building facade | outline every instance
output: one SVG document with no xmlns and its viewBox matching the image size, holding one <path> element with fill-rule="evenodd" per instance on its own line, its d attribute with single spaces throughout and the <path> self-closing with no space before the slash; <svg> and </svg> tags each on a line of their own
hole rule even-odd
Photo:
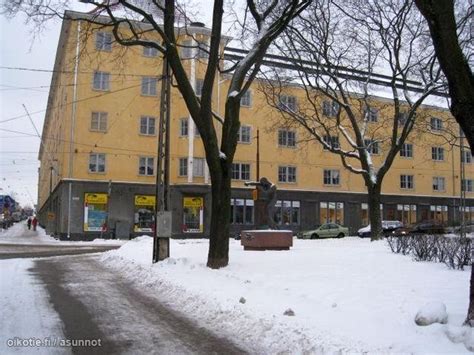
<svg viewBox="0 0 474 355">
<path fill-rule="evenodd" d="M 113 42 L 112 33 L 98 27 L 91 31 L 91 25 L 84 22 L 65 20 L 62 26 L 43 131 L 39 158 L 40 162 L 38 206 L 40 221 L 50 233 L 74 239 L 90 239 L 100 236 L 130 237 L 154 232 L 156 166 L 162 61 L 158 52 L 150 48 L 134 47 L 124 48 Z M 279 111 L 269 105 L 257 81 L 242 99 L 239 142 L 233 165 L 232 216 L 232 234 L 254 226 L 254 205 L 251 188 L 245 186 L 243 182 L 256 179 L 257 130 L 259 132 L 260 174 L 279 186 L 275 218 L 278 224 L 296 231 L 308 229 L 327 221 L 334 221 L 349 226 L 352 232 L 368 223 L 367 195 L 363 179 L 345 170 L 339 159 L 316 142 L 307 140 L 304 132 L 299 128 L 282 124 Z M 397 219 L 409 224 L 428 219 L 434 219 L 446 224 L 457 223 L 463 215 L 467 220 L 474 220 L 474 167 L 471 154 L 444 137 L 445 127 L 453 127 L 453 120 L 447 109 L 424 105 L 420 110 L 428 128 L 416 131 L 408 139 L 384 181 L 381 210 L 384 219 Z M 177 89 L 172 87 L 171 99 L 170 160 L 170 201 L 173 214 L 173 235 L 177 237 L 208 237 L 210 218 L 210 179 L 201 138 Z M 193 48 L 183 47 L 181 53 L 196 93 L 200 95 L 206 55 Z M 218 111 L 223 112 L 229 81 L 225 75 L 218 75 L 213 101 Z M 185 45 L 208 40 L 209 30 L 197 24 L 179 37 Z M 304 92 L 295 85 L 281 98 L 288 107 L 304 102 Z M 373 98 L 381 107 L 369 117 L 375 123 L 392 109 L 390 99 Z M 381 163 L 383 147 L 373 144 L 372 151 L 374 163 Z M 332 103 L 321 100 L 321 114 L 331 116 Z M 466 201 L 460 201 L 461 187 L 465 189 Z M 333 144 L 339 144 L 338 137 L 328 137 Z"/>
</svg>

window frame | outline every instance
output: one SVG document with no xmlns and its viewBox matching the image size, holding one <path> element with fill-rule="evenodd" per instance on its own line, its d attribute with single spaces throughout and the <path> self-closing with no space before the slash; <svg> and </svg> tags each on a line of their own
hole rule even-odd
<svg viewBox="0 0 474 355">
<path fill-rule="evenodd" d="M 406 159 L 413 159 L 414 155 L 414 145 L 411 143 L 403 143 L 401 148 L 399 152 L 399 156 Z M 406 146 L 410 146 L 410 148 L 408 151 L 411 152 L 411 155 L 403 155 L 402 152 L 406 152 L 407 150 L 405 148 Z"/>
<path fill-rule="evenodd" d="M 140 115 L 139 133 L 140 135 L 145 136 L 156 136 L 156 117 L 153 116 L 143 115 L 141 117 Z M 143 120 L 146 120 L 146 126 L 145 124 L 146 129 L 146 133 L 142 132 L 143 123 L 142 125 Z M 149 133 L 150 127 L 150 121 L 153 120 L 153 133 Z"/>
<path fill-rule="evenodd" d="M 288 165 L 281 165 L 279 166 L 278 167 L 278 182 L 285 183 L 296 184 L 297 182 L 297 168 L 296 166 Z M 281 179 L 281 177 L 284 177 L 284 180 Z M 292 170 L 292 172 L 289 171 Z M 289 178 L 291 177 L 292 179 Z"/>
<path fill-rule="evenodd" d="M 180 158 L 179 159 L 178 172 L 178 176 L 181 177 L 186 177 L 188 174 L 188 158 L 186 157 L 182 157 Z"/>
<path fill-rule="evenodd" d="M 323 169 L 323 185 L 328 186 L 340 186 L 341 184 L 341 177 L 340 170 L 338 169 Z M 338 176 L 334 176 L 332 175 L 337 175 Z"/>
<path fill-rule="evenodd" d="M 95 41 L 95 49 L 98 51 L 111 52 L 112 50 L 113 37 L 112 33 L 105 31 L 98 31 L 100 32 L 96 32 Z"/>
<path fill-rule="evenodd" d="M 413 190 L 415 186 L 414 183 L 414 175 L 402 174 L 400 174 L 400 188 L 404 190 Z M 402 185 L 406 185 L 405 187 Z"/>
<path fill-rule="evenodd" d="M 93 76 L 93 90 L 98 91 L 110 91 L 110 72 L 100 71 L 96 70 L 98 71 L 94 71 Z M 100 85 L 96 86 L 96 84 L 97 83 Z"/>
<path fill-rule="evenodd" d="M 291 130 L 287 129 L 279 129 L 278 132 L 278 145 L 279 147 L 292 148 L 296 148 L 297 144 L 296 143 L 297 139 L 296 135 L 296 131 Z M 290 136 L 294 136 L 291 138 L 290 140 Z M 291 145 L 290 142 L 294 142 Z"/>
<path fill-rule="evenodd" d="M 105 174 L 106 172 L 106 154 L 104 153 L 90 153 L 89 156 L 88 172 L 90 173 L 97 174 Z M 100 165 L 101 165 L 99 160 L 102 156 L 103 160 L 103 169 L 104 170 L 100 171 Z M 91 165 L 91 159 L 95 156 L 95 160 Z M 91 169 L 92 164 L 96 167 L 95 169 Z"/>
<path fill-rule="evenodd" d="M 446 181 L 445 177 L 438 176 L 434 176 L 432 179 L 432 190 L 435 192 L 445 192 L 446 190 Z M 438 183 L 441 182 L 442 182 L 441 187 L 443 188 L 436 187 L 441 184 Z"/>
<path fill-rule="evenodd" d="M 154 157 L 146 156 L 139 156 L 138 169 L 138 175 L 141 176 L 155 176 L 155 161 Z M 144 168 L 143 173 L 141 172 L 142 166 L 142 160 L 144 161 L 143 168 Z M 151 161 L 151 173 L 149 173 L 150 165 L 150 159 Z"/>
<path fill-rule="evenodd" d="M 141 84 L 141 88 L 140 93 L 141 91 L 141 96 L 151 97 L 155 97 L 158 96 L 158 79 L 157 77 L 149 76 L 142 76 Z"/>
<path fill-rule="evenodd" d="M 443 122 L 441 118 L 437 117 L 431 117 L 430 120 L 430 130 L 435 132 L 439 132 L 443 130 Z"/>
<path fill-rule="evenodd" d="M 441 162 L 445 160 L 444 148 L 442 147 L 436 146 L 432 146 L 431 149 L 431 156 L 433 161 Z"/>
<path fill-rule="evenodd" d="M 149 58 L 153 58 L 158 57 L 159 50 L 154 47 L 149 46 L 145 46 L 143 47 L 143 51 L 142 53 L 144 57 Z"/>
<path fill-rule="evenodd" d="M 91 114 L 91 119 L 89 129 L 90 131 L 102 133 L 106 133 L 108 129 L 108 112 L 98 111 L 92 111 Z M 94 128 L 93 125 L 94 119 L 94 115 L 96 115 L 97 121 L 97 128 Z M 101 130 L 101 126 L 105 121 L 105 128 Z"/>
<path fill-rule="evenodd" d="M 296 112 L 298 107 L 297 99 L 296 96 L 292 95 L 279 95 L 279 99 L 278 108 L 282 110 L 287 111 Z"/>
<path fill-rule="evenodd" d="M 241 125 L 238 132 L 238 143 L 249 144 L 251 144 L 252 138 L 252 127 L 249 125 Z M 244 136 L 243 129 L 248 130 L 248 134 L 245 134 Z M 248 140 L 244 140 L 241 138 L 249 136 L 248 137 Z"/>
<path fill-rule="evenodd" d="M 249 181 L 251 176 L 251 164 L 247 163 L 233 162 L 231 168 L 232 170 L 231 175 L 231 180 Z M 245 165 L 246 169 L 243 169 Z"/>
<path fill-rule="evenodd" d="M 252 107 L 252 93 L 250 89 L 248 89 L 248 90 L 244 92 L 240 100 L 240 106 L 243 107 L 248 107 L 246 108 Z"/>
<path fill-rule="evenodd" d="M 180 121 L 180 137 L 188 137 L 189 135 L 189 119 L 187 118 L 181 118 Z"/>
</svg>

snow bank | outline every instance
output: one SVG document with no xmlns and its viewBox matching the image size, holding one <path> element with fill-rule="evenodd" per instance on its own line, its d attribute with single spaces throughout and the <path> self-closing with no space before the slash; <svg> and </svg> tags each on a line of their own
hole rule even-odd
<svg viewBox="0 0 474 355">
<path fill-rule="evenodd" d="M 444 265 L 432 263 L 415 263 L 409 258 L 391 253 L 384 242 L 372 242 L 357 238 L 318 240 L 295 240 L 291 251 L 243 251 L 238 241 L 230 240 L 230 262 L 228 267 L 218 270 L 208 269 L 205 265 L 208 249 L 208 240 L 170 240 L 171 259 L 152 265 L 152 238 L 142 237 L 128 243 L 119 249 L 105 253 L 102 258 L 105 264 L 123 274 L 172 307 L 197 320 L 202 326 L 234 338 L 238 344 L 252 353 L 270 354 L 275 353 L 333 352 L 406 353 L 468 353 L 467 347 L 473 337 L 472 330 L 461 328 L 468 304 L 469 271 L 448 270 Z M 449 312 L 448 323 L 420 327 L 412 319 L 421 306 L 434 301 L 443 301 Z M 283 315 L 289 308 L 294 312 L 294 316 Z"/>
<path fill-rule="evenodd" d="M 440 302 L 432 302 L 427 304 L 419 310 L 415 317 L 415 323 L 420 326 L 426 326 L 435 323 L 447 324 L 448 316 L 446 309 L 446 306 Z"/>
</svg>

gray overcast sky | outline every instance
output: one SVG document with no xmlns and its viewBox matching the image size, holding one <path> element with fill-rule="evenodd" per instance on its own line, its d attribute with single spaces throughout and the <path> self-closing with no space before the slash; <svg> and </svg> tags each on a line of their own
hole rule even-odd
<svg viewBox="0 0 474 355">
<path fill-rule="evenodd" d="M 34 40 L 30 32 L 32 27 L 27 26 L 22 16 L 9 20 L 0 15 L 1 48 L 0 53 L 0 187 L 0 194 L 9 194 L 13 192 L 17 201 L 24 205 L 33 205 L 37 199 L 38 171 L 39 163 L 37 159 L 40 140 L 22 105 L 26 106 L 37 129 L 41 134 L 51 77 L 51 72 L 39 72 L 14 69 L 6 69 L 5 67 L 51 70 L 53 68 L 60 27 L 60 20 L 50 21 L 47 29 L 39 37 Z M 3 122 L 15 117 L 20 118 Z"/>
</svg>

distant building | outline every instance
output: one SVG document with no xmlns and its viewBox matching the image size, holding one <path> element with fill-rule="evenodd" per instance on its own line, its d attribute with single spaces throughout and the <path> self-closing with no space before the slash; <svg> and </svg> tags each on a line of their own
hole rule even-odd
<svg viewBox="0 0 474 355">
<path fill-rule="evenodd" d="M 39 155 L 40 162 L 38 211 L 41 223 L 52 233 L 79 239 L 91 239 L 111 230 L 120 238 L 152 233 L 154 226 L 155 189 L 161 58 L 156 51 L 139 47 L 124 49 L 113 42 L 111 33 L 98 27 L 91 36 L 82 36 L 86 23 L 64 21 L 61 30 Z M 351 174 L 344 169 L 339 159 L 315 142 L 299 143 L 302 131 L 278 125 L 278 111 L 268 106 L 256 83 L 241 101 L 241 125 L 233 172 L 232 225 L 232 232 L 254 227 L 252 189 L 244 186 L 244 181 L 256 179 L 256 130 L 260 132 L 260 174 L 278 185 L 278 200 L 275 217 L 278 224 L 295 231 L 308 229 L 327 221 L 339 222 L 350 227 L 353 231 L 369 222 L 366 190 L 362 178 Z M 407 224 L 426 219 L 434 219 L 446 224 L 459 221 L 462 213 L 467 220 L 474 220 L 474 171 L 471 155 L 451 147 L 439 132 L 442 125 L 453 121 L 448 110 L 425 105 L 419 110 L 432 119 L 432 129 L 409 137 L 383 184 L 382 211 L 383 219 L 400 220 Z M 173 234 L 177 237 L 202 237 L 208 235 L 210 219 L 210 179 L 200 136 L 177 89 L 173 87 L 171 102 L 171 152 L 170 161 L 171 205 L 173 213 Z M 183 47 L 181 55 L 188 60 L 186 67 L 198 93 L 202 85 L 204 53 Z M 220 75 L 214 96 L 220 112 L 224 111 L 224 100 L 219 96 L 227 92 L 228 81 L 226 75 Z M 282 100 L 288 107 L 304 100 L 304 92 L 294 86 Z M 187 31 L 198 41 L 207 42 L 210 31 L 204 27 L 190 26 Z M 330 116 L 335 107 L 329 103 L 322 103 L 321 113 Z M 459 209 L 461 184 L 466 191 L 466 208 Z M 390 100 L 380 98 L 381 113 L 390 110 Z M 373 144 L 372 153 L 377 162 L 377 153 L 384 147 Z M 461 181 L 460 159 L 465 163 L 465 178 Z M 378 116 L 376 110 L 370 112 L 370 122 L 377 122 Z M 192 44 L 192 37 L 182 34 L 183 44 Z M 331 144 L 340 144 L 338 137 L 327 137 Z M 84 54 L 76 59 L 75 52 Z"/>
</svg>

